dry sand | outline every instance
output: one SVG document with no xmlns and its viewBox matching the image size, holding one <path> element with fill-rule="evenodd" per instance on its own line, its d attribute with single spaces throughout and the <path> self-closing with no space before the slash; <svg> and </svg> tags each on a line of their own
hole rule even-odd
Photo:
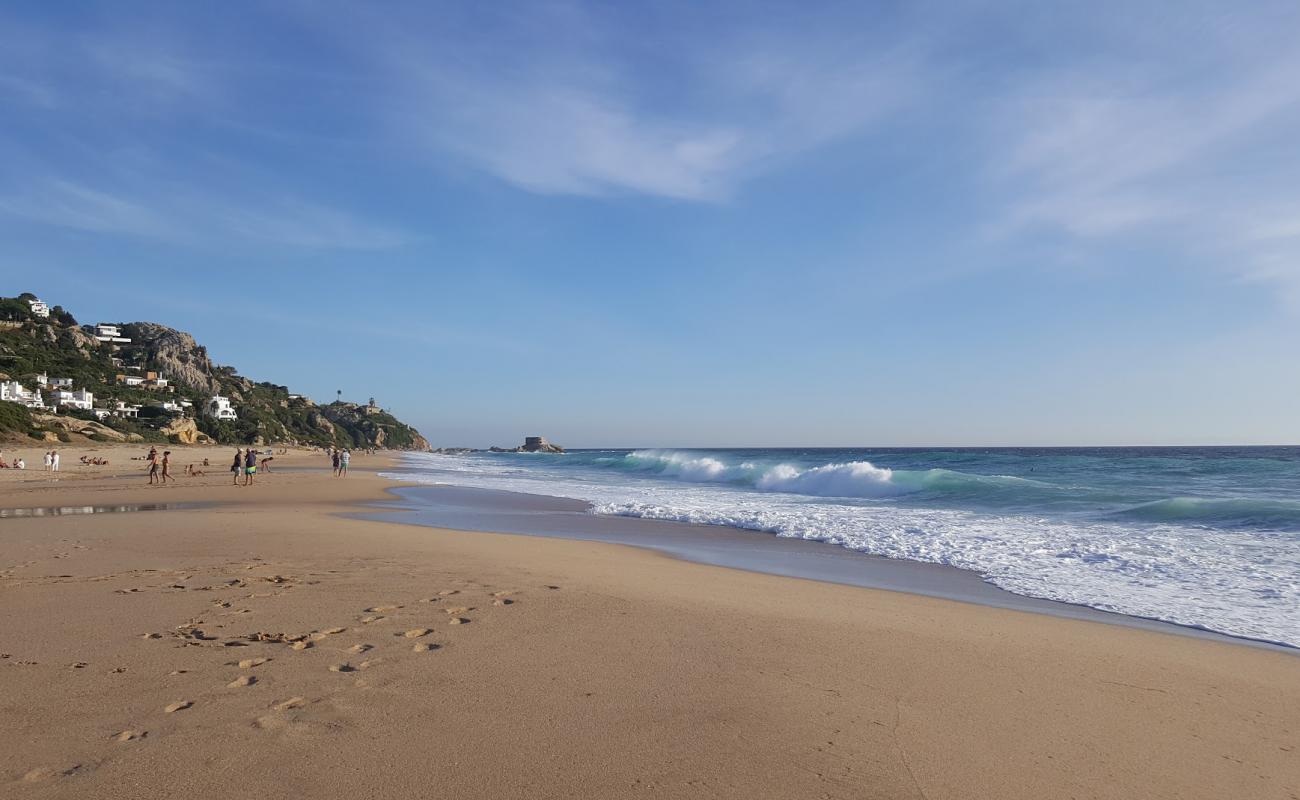
<svg viewBox="0 0 1300 800">
<path fill-rule="evenodd" d="M 205 502 L 187 510 L 0 519 L 0 796 L 7 798 L 570 798 L 1300 798 L 1300 658 L 1289 654 L 1120 627 L 704 566 L 616 545 L 420 528 L 336 517 L 393 485 L 371 474 L 389 458 L 356 456 L 351 477 L 334 480 L 320 457 L 294 454 L 252 488 L 229 487 L 229 448 L 179 449 L 178 468 L 207 454 L 216 466 L 205 476 L 154 489 L 124 448 L 100 448 L 113 462 L 106 469 L 75 466 L 83 449 L 67 449 L 59 481 L 39 469 L 39 448 L 25 447 L 27 473 L 0 472 L 0 508 Z"/>
</svg>

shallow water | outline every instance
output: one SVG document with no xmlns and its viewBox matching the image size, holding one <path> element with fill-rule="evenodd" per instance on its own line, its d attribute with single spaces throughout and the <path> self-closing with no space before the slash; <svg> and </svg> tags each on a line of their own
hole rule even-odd
<svg viewBox="0 0 1300 800">
<path fill-rule="evenodd" d="M 97 505 L 20 508 L 0 508 L 0 519 L 9 518 L 44 517 L 151 511 L 172 510 L 193 507 L 193 504 L 167 504 L 133 504 Z"/>
</svg>

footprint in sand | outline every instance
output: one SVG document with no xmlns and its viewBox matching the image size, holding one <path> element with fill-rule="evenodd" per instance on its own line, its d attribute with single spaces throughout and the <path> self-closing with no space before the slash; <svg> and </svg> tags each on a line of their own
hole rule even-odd
<svg viewBox="0 0 1300 800">
<path fill-rule="evenodd" d="M 322 631 L 327 635 L 333 635 L 341 633 L 347 629 L 344 627 L 332 627 Z"/>
<path fill-rule="evenodd" d="M 240 668 L 246 669 L 256 667 L 266 663 L 271 659 L 264 657 L 256 657 L 239 661 L 236 665 Z"/>
<path fill-rule="evenodd" d="M 423 628 L 413 628 L 399 635 L 409 639 L 412 638 L 416 638 L 424 636 L 432 632 L 431 629 Z"/>
<path fill-rule="evenodd" d="M 292 643 L 291 648 L 296 651 L 302 651 L 313 647 L 314 643 L 309 640 L 302 640 Z"/>
<path fill-rule="evenodd" d="M 561 586 L 555 585 L 545 585 L 544 589 L 545 588 L 549 590 L 559 590 Z"/>
<path fill-rule="evenodd" d="M 364 670 L 382 663 L 384 659 L 380 658 L 373 658 L 360 662 L 358 669 Z"/>
<path fill-rule="evenodd" d="M 173 713 L 190 708 L 194 702 L 187 700 L 183 701 L 177 701 L 167 705 L 164 709 L 165 713 Z"/>
<path fill-rule="evenodd" d="M 443 590 L 438 592 L 439 596 L 450 596 L 454 595 L 459 594 L 459 590 L 452 589 Z"/>
<path fill-rule="evenodd" d="M 306 698 L 299 696 L 295 696 L 273 706 L 274 710 L 279 711 L 283 711 L 303 707 L 306 703 Z"/>
<path fill-rule="evenodd" d="M 511 599 L 503 598 L 498 598 L 493 601 L 493 606 L 498 606 L 498 607 L 511 605 L 515 603 L 515 601 Z"/>
<path fill-rule="evenodd" d="M 163 634 L 155 632 L 141 634 L 141 638 L 146 639 L 161 639 Z"/>
<path fill-rule="evenodd" d="M 439 649 L 440 645 L 433 643 L 415 643 L 412 648 L 412 652 L 428 652 Z"/>
<path fill-rule="evenodd" d="M 460 625 L 467 624 L 471 621 L 469 619 L 461 617 L 454 617 L 449 620 L 449 624 L 454 625 Z"/>
<path fill-rule="evenodd" d="M 472 607 L 452 607 L 443 609 L 444 613 L 451 615 L 461 615 L 475 609 Z"/>
<path fill-rule="evenodd" d="M 491 593 L 491 596 L 495 598 L 502 598 L 510 596 L 516 593 L 512 590 L 504 590 Z"/>
<path fill-rule="evenodd" d="M 78 661 L 67 665 L 72 669 L 83 669 L 88 666 L 87 662 Z"/>
<path fill-rule="evenodd" d="M 432 603 L 437 602 L 441 599 L 438 597 L 432 597 L 428 598 L 425 598 L 419 601 L 421 602 L 426 603 Z"/>
<path fill-rule="evenodd" d="M 385 617 L 381 615 L 370 615 L 359 618 L 359 622 L 363 624 L 371 624 L 385 619 Z"/>
<path fill-rule="evenodd" d="M 34 783 L 43 781 L 57 777 L 66 777 L 74 775 L 83 770 L 83 765 L 79 763 L 75 763 L 63 768 L 39 767 L 29 771 L 23 776 L 22 781 L 26 783 Z"/>
<path fill-rule="evenodd" d="M 137 741 L 147 736 L 147 731 L 125 730 L 112 737 L 116 741 L 120 742 Z"/>
<path fill-rule="evenodd" d="M 403 607 L 402 605 L 384 605 L 382 606 L 375 606 L 364 609 L 365 612 L 370 613 L 387 613 L 395 611 Z"/>
<path fill-rule="evenodd" d="M 337 664 L 331 665 L 327 668 L 332 672 L 347 673 L 355 671 L 354 667 L 348 663 Z"/>
<path fill-rule="evenodd" d="M 368 644 L 358 643 L 349 648 L 348 651 L 355 654 L 361 654 L 373 649 L 373 646 Z"/>
<path fill-rule="evenodd" d="M 227 684 L 227 688 L 237 688 L 246 687 L 257 683 L 257 677 L 250 675 L 245 675 L 239 677 Z"/>
</svg>

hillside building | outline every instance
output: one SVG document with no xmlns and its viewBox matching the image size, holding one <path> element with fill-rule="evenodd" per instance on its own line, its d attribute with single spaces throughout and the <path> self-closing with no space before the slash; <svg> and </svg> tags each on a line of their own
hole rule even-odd
<svg viewBox="0 0 1300 800">
<path fill-rule="evenodd" d="M 56 390 L 52 395 L 52 399 L 55 405 L 89 411 L 93 409 L 93 393 L 84 389 L 76 391 Z"/>
<path fill-rule="evenodd" d="M 31 313 L 37 317 L 46 318 L 50 318 L 50 307 L 44 302 L 39 299 L 33 299 L 28 301 Z"/>
<path fill-rule="evenodd" d="M 101 342 L 108 342 L 116 344 L 130 343 L 131 339 L 122 336 L 120 326 L 111 324 L 99 323 L 94 328 L 94 337 Z"/>
<path fill-rule="evenodd" d="M 6 401 L 19 403 L 29 408 L 44 408 L 44 402 L 40 390 L 28 390 L 17 381 L 2 381 L 0 385 L 0 401 Z"/>
<path fill-rule="evenodd" d="M 237 419 L 237 415 L 228 398 L 218 395 L 214 395 L 208 402 L 204 409 L 207 415 L 219 420 L 233 420 Z"/>
</svg>

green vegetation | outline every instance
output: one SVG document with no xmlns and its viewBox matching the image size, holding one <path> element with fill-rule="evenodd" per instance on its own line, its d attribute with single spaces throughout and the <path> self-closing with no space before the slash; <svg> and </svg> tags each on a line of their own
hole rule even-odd
<svg viewBox="0 0 1300 800">
<path fill-rule="evenodd" d="M 16 403 L 6 402 L 0 402 L 0 432 L 8 431 L 33 435 L 35 439 L 42 437 L 34 428 L 29 409 Z"/>
</svg>

